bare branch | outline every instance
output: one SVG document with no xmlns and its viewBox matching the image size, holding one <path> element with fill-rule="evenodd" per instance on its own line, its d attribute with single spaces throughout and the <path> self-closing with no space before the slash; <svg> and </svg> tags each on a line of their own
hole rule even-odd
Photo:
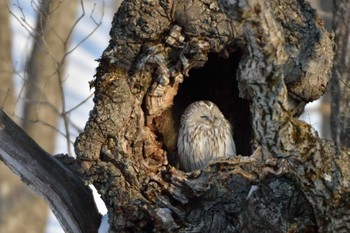
<svg viewBox="0 0 350 233">
<path fill-rule="evenodd" d="M 67 168 L 60 162 L 42 149 L 20 128 L 1 110 L 0 113 L 0 159 L 15 173 L 20 176 L 25 183 L 45 200 L 50 206 L 66 232 L 75 233 L 79 232 L 83 233 L 88 232 L 95 233 L 99 227 L 100 217 L 93 199 L 92 193 L 88 186 L 85 186 L 83 182 L 77 175 Z"/>
</svg>

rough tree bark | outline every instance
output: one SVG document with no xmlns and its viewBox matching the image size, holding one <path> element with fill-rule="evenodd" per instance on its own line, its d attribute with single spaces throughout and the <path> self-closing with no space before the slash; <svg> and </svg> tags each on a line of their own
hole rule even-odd
<svg viewBox="0 0 350 233">
<path fill-rule="evenodd" d="M 84 131 L 76 140 L 75 149 L 86 179 L 95 185 L 107 205 L 112 232 L 349 232 L 349 167 L 348 152 L 336 150 L 332 142 L 319 138 L 311 126 L 297 119 L 306 103 L 318 99 L 323 93 L 329 79 L 333 56 L 333 42 L 312 8 L 302 0 L 236 1 L 221 0 L 175 1 L 153 1 L 125 0 L 113 20 L 110 43 L 102 56 L 95 80 L 91 83 L 95 90 L 94 106 Z M 235 138 L 238 153 L 245 156 L 237 156 L 231 159 L 214 161 L 202 171 L 186 173 L 176 169 L 176 139 L 179 117 L 188 103 L 204 98 L 214 101 L 235 127 Z"/>
</svg>

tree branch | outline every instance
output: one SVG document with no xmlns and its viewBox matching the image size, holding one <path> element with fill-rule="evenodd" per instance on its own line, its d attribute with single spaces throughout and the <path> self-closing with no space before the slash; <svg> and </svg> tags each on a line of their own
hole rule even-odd
<svg viewBox="0 0 350 233">
<path fill-rule="evenodd" d="M 18 126 L 0 109 L 0 159 L 15 173 L 34 191 L 40 195 L 50 206 L 66 232 L 76 233 L 79 232 L 96 232 L 99 226 L 100 220 L 100 216 L 96 207 L 91 191 L 83 182 L 78 175 L 67 168 L 60 162 L 42 149 Z"/>
</svg>

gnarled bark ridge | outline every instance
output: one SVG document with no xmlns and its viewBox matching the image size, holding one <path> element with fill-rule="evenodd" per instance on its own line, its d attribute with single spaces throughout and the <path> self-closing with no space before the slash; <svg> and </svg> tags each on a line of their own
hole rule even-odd
<svg viewBox="0 0 350 233">
<path fill-rule="evenodd" d="M 96 77 L 92 84 L 95 89 L 94 108 L 83 132 L 76 140 L 75 149 L 86 178 L 96 186 L 108 208 L 112 232 L 318 232 L 332 232 L 349 230 L 349 164 L 347 152 L 336 153 L 333 143 L 318 138 L 311 126 L 297 119 L 306 103 L 317 99 L 322 95 L 329 79 L 333 56 L 333 41 L 309 5 L 301 0 L 271 0 L 267 1 L 247 0 L 149 1 L 125 0 L 113 20 L 110 43 L 102 55 Z M 205 98 L 216 102 L 225 115 L 235 127 L 235 139 L 238 153 L 244 155 L 225 160 L 212 161 L 204 170 L 185 173 L 176 168 L 176 141 L 179 117 L 188 103 Z"/>
</svg>

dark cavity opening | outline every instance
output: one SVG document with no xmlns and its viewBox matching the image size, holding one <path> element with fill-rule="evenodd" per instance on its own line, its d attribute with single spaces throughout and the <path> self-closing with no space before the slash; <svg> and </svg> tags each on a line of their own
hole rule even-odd
<svg viewBox="0 0 350 233">
<path fill-rule="evenodd" d="M 249 108 L 249 101 L 239 98 L 239 92 L 236 77 L 236 73 L 241 55 L 241 51 L 236 51 L 227 59 L 221 57 L 217 54 L 208 54 L 208 60 L 203 67 L 196 69 L 192 69 L 189 73 L 189 77 L 185 77 L 184 82 L 180 84 L 178 92 L 175 98 L 173 107 L 164 112 L 156 121 L 155 123 L 160 121 L 164 123 L 171 117 L 173 121 L 167 123 L 167 127 L 161 127 L 163 130 L 158 131 L 164 143 L 165 148 L 168 152 L 168 157 L 170 164 L 176 166 L 177 162 L 177 148 L 176 144 L 180 118 L 186 107 L 193 102 L 200 100 L 209 100 L 215 103 L 220 109 L 231 124 L 233 128 L 235 142 L 238 155 L 248 156 L 252 154 L 251 146 L 252 132 L 251 118 Z"/>
</svg>

